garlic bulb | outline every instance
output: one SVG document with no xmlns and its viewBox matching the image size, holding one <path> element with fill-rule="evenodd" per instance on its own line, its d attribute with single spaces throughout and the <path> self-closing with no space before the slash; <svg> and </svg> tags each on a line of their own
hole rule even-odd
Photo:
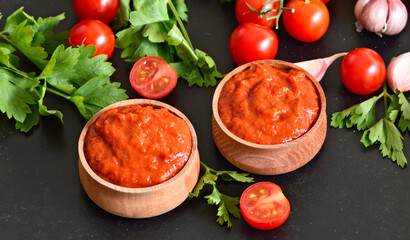
<svg viewBox="0 0 410 240">
<path fill-rule="evenodd" d="M 407 23 L 408 15 L 406 7 L 400 0 L 358 0 L 355 6 L 354 12 L 357 20 L 356 24 L 356 28 L 358 32 L 362 32 L 363 28 L 367 30 L 376 34 L 381 37 L 382 34 L 389 35 L 394 35 L 399 33 L 403 30 Z"/>
<path fill-rule="evenodd" d="M 410 89 L 410 52 L 408 52 L 400 55 L 392 60 L 389 65 L 387 69 L 387 79 L 389 87 L 396 93 L 409 91 Z"/>
</svg>

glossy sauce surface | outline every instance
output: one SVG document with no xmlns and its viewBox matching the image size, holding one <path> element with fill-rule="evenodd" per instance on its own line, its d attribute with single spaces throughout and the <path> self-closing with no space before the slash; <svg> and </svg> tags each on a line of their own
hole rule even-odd
<svg viewBox="0 0 410 240">
<path fill-rule="evenodd" d="M 297 138 L 307 132 L 317 119 L 320 107 L 319 97 L 314 85 L 304 72 L 296 69 L 284 70 L 261 64 L 256 64 L 251 66 L 243 71 L 236 74 L 225 84 L 220 94 L 218 105 L 218 111 L 221 119 L 225 126 L 235 135 L 247 141 L 259 144 L 277 144 L 287 142 Z"/>
<path fill-rule="evenodd" d="M 94 172 L 102 178 L 114 184 L 126 187 L 146 187 L 156 185 L 169 179 L 175 175 L 185 164 L 188 160 L 191 152 L 192 142 L 190 131 L 188 125 L 181 119 L 164 108 L 154 108 L 151 106 L 129 105 L 108 110 L 99 117 L 96 122 L 92 124 L 86 135 L 84 146 L 84 150 L 87 161 Z"/>
</svg>

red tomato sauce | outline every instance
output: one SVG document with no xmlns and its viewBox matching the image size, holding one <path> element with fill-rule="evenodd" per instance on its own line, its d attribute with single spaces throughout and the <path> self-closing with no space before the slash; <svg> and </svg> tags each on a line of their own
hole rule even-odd
<svg viewBox="0 0 410 240">
<path fill-rule="evenodd" d="M 320 106 L 319 97 L 316 89 L 311 80 L 309 80 L 303 71 L 293 69 L 289 70 L 284 70 L 261 64 L 251 66 L 247 69 L 234 75 L 233 78 L 226 82 L 220 94 L 218 105 L 219 114 L 222 121 L 227 128 L 235 135 L 247 141 L 259 144 L 275 144 L 287 142 L 297 138 L 305 133 L 313 125 L 317 118 Z"/>
<path fill-rule="evenodd" d="M 167 180 L 174 176 L 187 162 L 191 152 L 192 141 L 190 131 L 188 126 L 182 119 L 171 113 L 166 108 L 154 108 L 151 106 L 129 105 L 107 110 L 90 127 L 85 138 L 84 149 L 86 158 L 92 170 L 102 178 L 114 184 L 122 186 L 135 188 L 152 186 L 158 184 Z"/>
</svg>

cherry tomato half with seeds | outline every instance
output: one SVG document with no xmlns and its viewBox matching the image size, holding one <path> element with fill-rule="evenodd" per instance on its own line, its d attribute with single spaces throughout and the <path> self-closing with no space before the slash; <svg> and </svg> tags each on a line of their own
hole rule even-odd
<svg viewBox="0 0 410 240">
<path fill-rule="evenodd" d="M 84 44 L 85 46 L 90 45 L 96 45 L 96 51 L 95 56 L 98 55 L 103 54 L 107 55 L 107 59 L 111 56 L 114 50 L 115 46 L 115 37 L 113 32 L 109 26 L 102 22 L 98 20 L 92 19 L 87 19 L 81 21 L 74 26 L 71 30 L 68 37 L 67 45 L 75 47 Z"/>
<path fill-rule="evenodd" d="M 176 71 L 162 58 L 157 56 L 146 56 L 137 61 L 132 68 L 129 76 L 131 85 L 138 93 L 144 97 L 152 99 L 156 99 L 164 97 L 170 93 L 174 89 L 176 85 L 178 76 Z"/>
<path fill-rule="evenodd" d="M 290 203 L 283 193 L 281 189 L 277 184 L 270 182 L 258 182 L 248 187 L 242 194 L 240 200 L 240 207 L 241 213 L 247 223 L 258 229 L 265 230 L 269 230 L 277 227 L 283 224 L 287 219 L 290 213 Z"/>
<path fill-rule="evenodd" d="M 113 20 L 117 14 L 119 6 L 119 0 L 74 0 L 74 9 L 77 16 L 81 20 L 90 19 L 94 19 L 99 20 L 107 24 L 113 21 Z"/>
<path fill-rule="evenodd" d="M 273 28 L 276 24 L 276 19 L 272 18 L 278 13 L 279 5 L 279 1 L 275 2 L 271 0 L 236 0 L 235 10 L 236 18 L 239 24 L 248 22 L 252 22 L 259 25 L 268 27 Z"/>
<path fill-rule="evenodd" d="M 347 89 L 354 93 L 362 95 L 366 95 L 374 92 L 380 88 L 383 84 L 385 80 L 386 76 L 386 66 L 381 56 L 375 51 L 371 49 L 367 48 L 359 48 L 349 52 L 343 59 L 340 68 L 340 75 L 343 83 Z"/>
<path fill-rule="evenodd" d="M 237 65 L 241 65 L 252 61 L 268 59 L 273 59 L 276 55 L 278 48 L 278 38 L 276 34 L 272 29 L 252 23 L 248 22 L 249 23 L 244 23 L 235 28 L 230 37 L 229 44 L 229 51 L 231 56 L 233 60 Z"/>
<path fill-rule="evenodd" d="M 318 0 L 311 0 L 307 1 L 303 0 L 291 0 L 286 4 L 286 8 L 294 9 L 294 12 L 290 11 L 284 11 L 282 17 L 283 23 L 286 30 L 292 37 L 300 41 L 305 42 L 313 42 L 321 38 L 326 32 L 328 28 L 330 19 L 329 12 L 326 6 L 322 1 Z"/>
</svg>

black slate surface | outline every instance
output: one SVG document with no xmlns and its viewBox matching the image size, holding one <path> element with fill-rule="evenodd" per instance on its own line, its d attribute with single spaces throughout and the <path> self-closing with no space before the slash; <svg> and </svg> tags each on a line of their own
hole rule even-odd
<svg viewBox="0 0 410 240">
<path fill-rule="evenodd" d="M 86 122 L 71 103 L 50 95 L 44 100 L 49 109 L 59 108 L 64 114 L 64 126 L 55 117 L 42 118 L 39 126 L 24 134 L 14 130 L 14 123 L 0 113 L 0 239 L 410 239 L 410 173 L 408 167 L 402 169 L 388 159 L 383 159 L 376 147 L 364 148 L 360 141 L 361 133 L 352 130 L 328 128 L 326 140 L 318 155 L 305 166 L 293 172 L 276 176 L 255 176 L 256 181 L 272 181 L 280 185 L 291 204 L 291 212 L 287 221 L 279 228 L 269 231 L 262 231 L 251 228 L 244 220 L 232 219 L 233 227 L 229 229 L 216 223 L 216 207 L 208 205 L 203 198 L 189 199 L 173 211 L 157 217 L 146 219 L 126 219 L 109 214 L 94 204 L 83 191 L 78 175 L 77 141 L 81 130 Z M 329 29 L 323 38 L 313 43 L 301 43 L 291 38 L 286 32 L 282 24 L 277 32 L 280 43 L 277 59 L 295 62 L 326 56 L 360 47 L 368 47 L 378 51 L 386 63 L 394 56 L 410 51 L 410 25 L 400 34 L 381 38 L 368 32 L 359 33 L 355 32 L 353 11 L 355 1 L 332 0 L 328 5 L 331 16 Z M 236 67 L 228 54 L 228 36 L 237 25 L 234 14 L 234 3 L 221 3 L 217 0 L 187 0 L 189 15 L 188 32 L 195 47 L 203 50 L 213 57 L 222 73 L 226 73 Z M 175 90 L 168 96 L 160 100 L 179 108 L 191 121 L 197 132 L 201 160 L 214 169 L 223 170 L 238 170 L 224 159 L 213 142 L 211 130 L 211 101 L 214 88 L 189 87 L 185 80 L 180 80 Z M 3 16 L 0 26 L 4 26 L 5 17 L 23 5 L 26 12 L 36 17 L 53 16 L 65 11 L 66 17 L 58 29 L 63 30 L 71 28 L 78 20 L 74 13 L 72 1 L 16 0 L 0 2 L 0 10 Z M 326 95 L 328 120 L 332 114 L 369 98 L 350 93 L 341 82 L 339 74 L 340 58 L 329 69 L 321 83 Z M 128 81 L 128 73 L 133 65 L 120 59 L 120 51 L 116 50 L 110 59 L 117 70 L 111 80 L 121 82 L 131 99 L 140 97 L 132 89 Z M 229 183 L 219 183 L 220 192 L 238 197 L 249 184 Z M 404 141 L 405 153 L 410 158 L 410 136 L 406 132 Z M 25 69 L 36 70 L 32 65 L 26 64 Z M 404 1 L 409 8 L 409 1 Z M 203 192 L 210 193 L 210 188 Z"/>
</svg>

